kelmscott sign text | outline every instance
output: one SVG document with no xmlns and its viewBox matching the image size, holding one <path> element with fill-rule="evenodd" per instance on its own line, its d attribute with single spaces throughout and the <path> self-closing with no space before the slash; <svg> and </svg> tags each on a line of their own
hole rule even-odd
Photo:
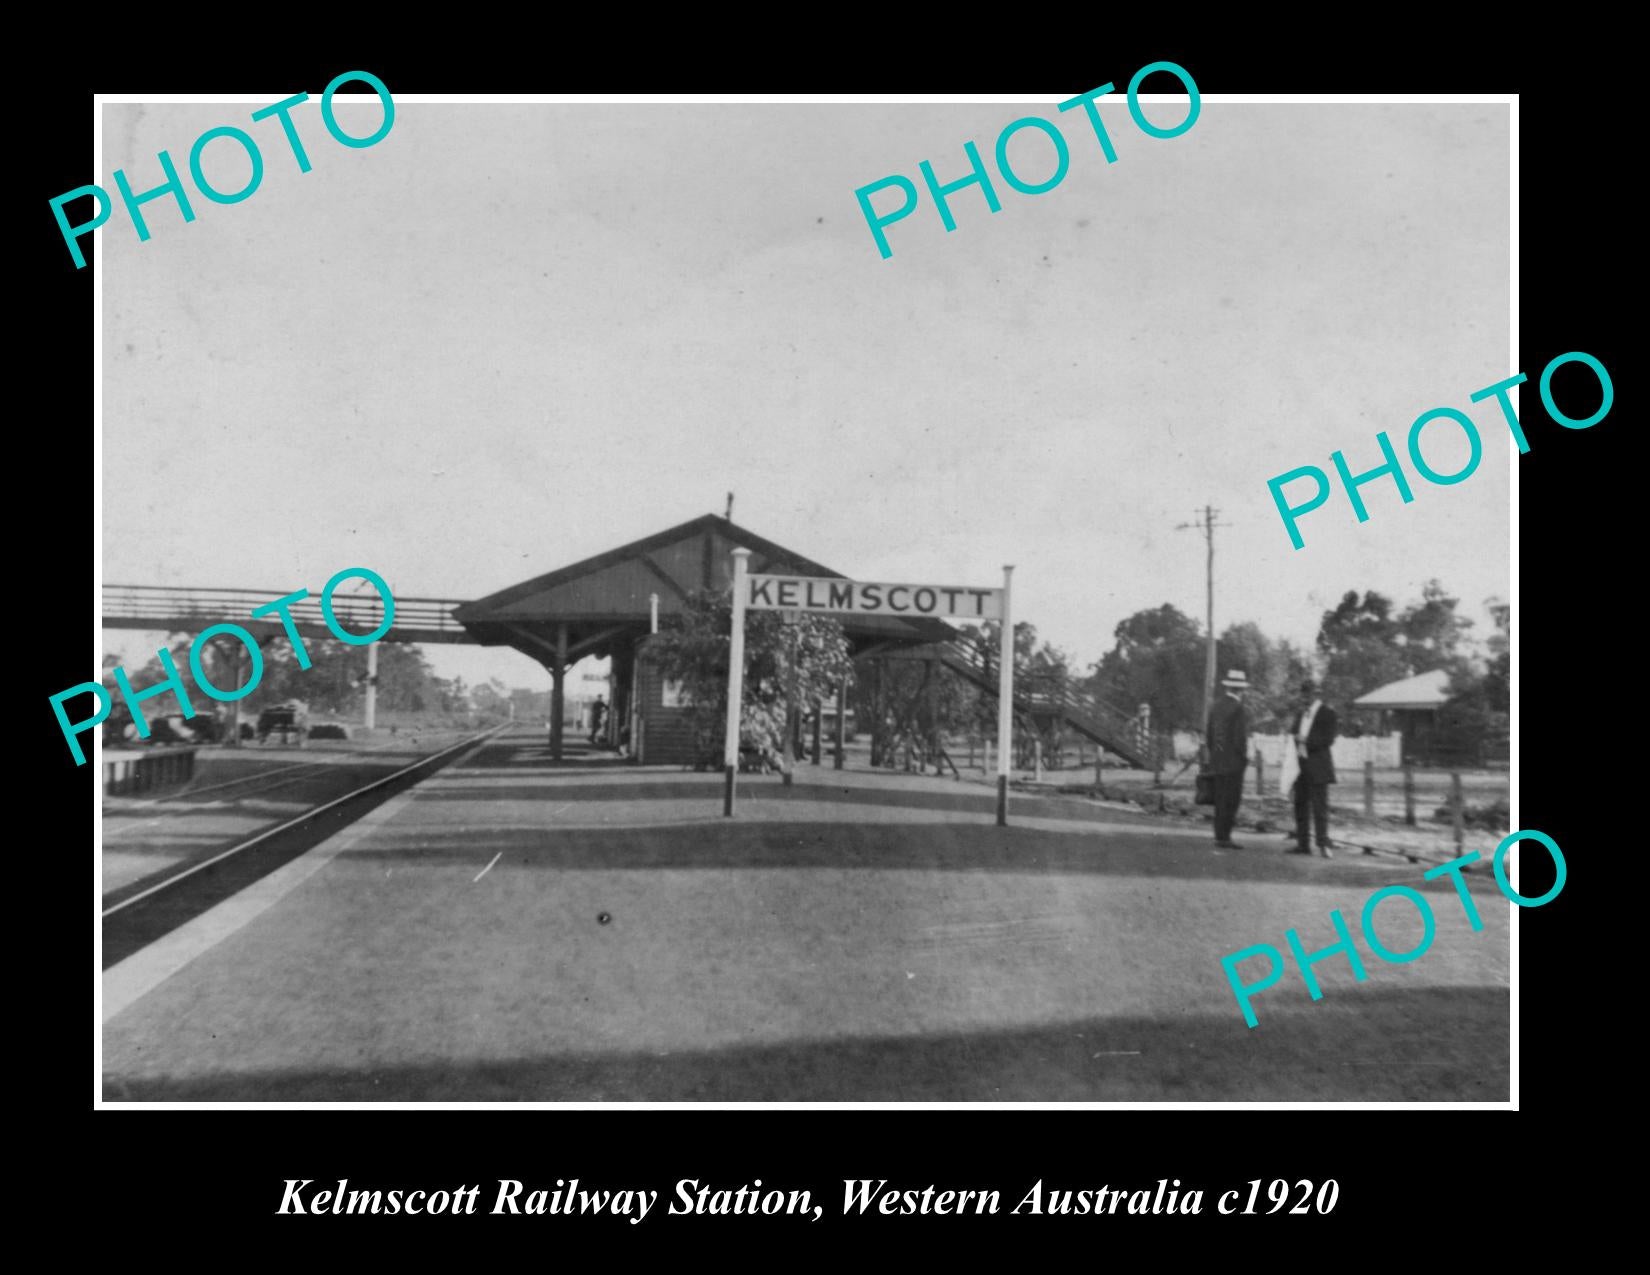
<svg viewBox="0 0 1650 1275">
<path fill-rule="evenodd" d="M 749 575 L 746 605 L 751 608 L 884 615 L 912 614 L 969 620 L 1000 620 L 1003 590 L 922 585 L 866 583 L 839 579 Z"/>
</svg>

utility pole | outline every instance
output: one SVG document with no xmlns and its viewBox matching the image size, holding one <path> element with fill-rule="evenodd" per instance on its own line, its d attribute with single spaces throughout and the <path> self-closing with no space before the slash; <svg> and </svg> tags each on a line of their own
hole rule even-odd
<svg viewBox="0 0 1650 1275">
<path fill-rule="evenodd" d="M 1201 530 L 1205 535 L 1207 550 L 1206 616 L 1207 642 L 1203 702 L 1203 718 L 1206 726 L 1213 699 L 1216 671 L 1216 638 L 1214 622 L 1214 531 L 1217 526 L 1225 527 L 1231 524 L 1218 524 L 1213 520 L 1218 512 L 1209 505 L 1199 512 L 1201 520 L 1177 525 L 1177 529 Z"/>
</svg>

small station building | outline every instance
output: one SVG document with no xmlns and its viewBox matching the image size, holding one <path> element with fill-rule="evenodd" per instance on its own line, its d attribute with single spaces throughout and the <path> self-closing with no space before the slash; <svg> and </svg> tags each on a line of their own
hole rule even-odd
<svg viewBox="0 0 1650 1275">
<path fill-rule="evenodd" d="M 611 660 L 612 698 L 608 714 L 616 735 L 628 734 L 630 756 L 642 764 L 692 764 L 694 748 L 688 710 L 677 703 L 647 653 L 656 615 L 660 622 L 681 610 L 692 593 L 732 589 L 732 549 L 749 548 L 752 573 L 842 579 L 850 578 L 716 515 L 707 515 L 459 606 L 453 614 L 478 644 L 514 646 L 544 666 L 552 677 L 551 758 L 562 759 L 566 674 L 576 662 L 591 656 Z M 957 633 L 941 620 L 841 614 L 840 620 L 855 660 L 947 642 Z"/>
</svg>

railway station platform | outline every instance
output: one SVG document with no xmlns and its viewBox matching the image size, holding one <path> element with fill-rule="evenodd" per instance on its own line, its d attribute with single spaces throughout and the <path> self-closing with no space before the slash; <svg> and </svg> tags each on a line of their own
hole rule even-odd
<svg viewBox="0 0 1650 1275">
<path fill-rule="evenodd" d="M 789 788 L 776 776 L 742 776 L 737 817 L 721 816 L 721 776 L 658 767 L 549 766 L 543 732 L 520 726 L 490 738 L 284 865 L 112 965 L 102 973 L 102 1099 L 120 1102 L 955 1102 L 1417 1100 L 1505 1100 L 1508 1095 L 1508 908 L 1487 874 L 1472 883 L 1486 929 L 1470 932 L 1450 886 L 1388 862 L 1291 858 L 1275 848 L 1215 854 L 1206 828 L 1059 798 L 1015 798 L 1009 828 L 997 828 L 989 791 L 932 777 L 802 765 Z M 1408 883 L 1431 898 L 1439 919 L 1434 947 L 1409 966 L 1371 964 L 1367 982 L 1355 983 L 1343 959 L 1316 967 L 1326 995 L 1314 1004 L 1295 975 L 1256 998 L 1260 1029 L 1245 1027 L 1218 958 L 1298 927 L 1311 947 L 1330 943 L 1329 909 L 1354 910 L 1379 884 Z M 1414 945 L 1399 916 L 1381 935 L 1395 951 Z"/>
</svg>

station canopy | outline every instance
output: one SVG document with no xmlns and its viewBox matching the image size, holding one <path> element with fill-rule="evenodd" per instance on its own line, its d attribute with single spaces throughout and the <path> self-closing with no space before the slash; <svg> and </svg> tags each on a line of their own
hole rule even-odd
<svg viewBox="0 0 1650 1275">
<path fill-rule="evenodd" d="M 553 668 L 565 624 L 566 663 L 629 650 L 639 636 L 649 633 L 651 596 L 657 594 L 660 619 L 682 611 L 691 593 L 706 591 L 726 592 L 731 588 L 733 548 L 751 549 L 751 573 L 841 579 L 850 578 L 713 514 L 705 516 L 458 606 L 453 615 L 480 645 L 510 645 Z M 838 615 L 856 657 L 878 651 L 946 642 L 958 633 L 940 620 L 869 615 Z"/>
</svg>

